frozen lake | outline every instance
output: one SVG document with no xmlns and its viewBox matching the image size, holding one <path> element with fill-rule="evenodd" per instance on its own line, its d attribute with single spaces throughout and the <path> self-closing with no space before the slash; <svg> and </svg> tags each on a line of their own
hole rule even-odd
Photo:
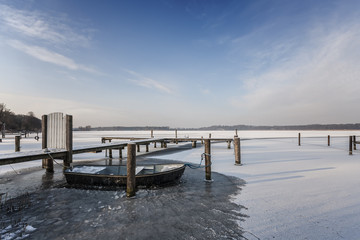
<svg viewBox="0 0 360 240">
<path fill-rule="evenodd" d="M 238 131 L 239 137 L 245 140 L 241 142 L 242 156 L 242 166 L 234 166 L 234 151 L 227 149 L 226 143 L 212 143 L 212 171 L 245 180 L 245 185 L 241 187 L 241 191 L 230 190 L 225 201 L 229 201 L 232 211 L 239 210 L 239 216 L 228 214 L 230 220 L 220 232 L 225 231 L 226 235 L 238 240 L 241 235 L 248 239 L 359 239 L 360 205 L 360 196 L 358 172 L 360 168 L 360 151 L 356 150 L 352 156 L 348 156 L 348 135 L 360 135 L 360 131 L 301 131 L 302 138 L 301 147 L 297 143 L 297 137 L 298 131 Z M 102 136 L 126 136 L 149 137 L 151 133 L 142 131 L 126 132 L 74 132 L 74 146 L 99 143 Z M 198 148 L 152 157 L 158 159 L 199 163 L 203 147 L 198 143 Z M 207 137 L 210 132 L 213 137 L 233 137 L 234 131 L 214 131 L 208 132 L 196 131 L 178 131 L 178 137 Z M 22 139 L 22 151 L 41 148 L 41 143 L 36 141 L 32 138 Z M 93 154 L 89 153 L 74 156 L 75 162 L 99 159 L 104 158 L 104 153 Z M 13 152 L 13 140 L 9 136 L 0 145 L 0 153 Z M 18 171 L 25 173 L 21 168 L 26 167 L 40 166 L 40 160 L 29 163 L 15 164 L 11 166 Z M 174 131 L 154 131 L 155 137 L 174 137 Z M 69 189 L 56 188 L 41 191 L 36 193 L 41 195 L 44 191 L 55 192 L 69 191 Z M 237 221 L 238 225 L 237 232 L 227 232 L 223 229 L 233 229 L 232 221 Z M 12 168 L 5 166 L 0 166 L 0 173 L 13 172 Z M 214 185 L 221 182 L 222 175 L 213 174 Z M 152 195 L 148 191 L 142 190 L 139 196 Z M 331 135 L 331 146 L 327 146 L 327 135 Z M 210 207 L 202 209 L 210 213 L 214 210 Z M 188 200 L 195 199 L 195 194 L 190 194 Z M 35 230 L 33 234 L 40 234 L 41 230 Z M 175 144 L 168 144 L 169 148 L 176 147 Z M 204 227 L 211 223 L 201 222 Z M 211 239 L 219 239 L 220 234 Z M 203 170 L 198 173 L 203 177 Z M 119 197 L 122 195 L 118 193 L 119 199 L 127 200 Z M 117 208 L 111 204 L 109 208 Z M 158 234 L 166 234 L 159 230 Z M 115 150 L 114 158 L 118 157 Z M 176 223 L 176 218 L 170 218 Z M 217 195 L 214 191 L 211 195 Z M 161 193 L 161 197 L 167 198 Z M 92 215 L 92 219 L 98 216 Z M 151 148 L 150 153 L 155 149 Z M 41 175 L 45 173 L 41 170 Z M 57 204 L 54 200 L 53 205 Z"/>
</svg>

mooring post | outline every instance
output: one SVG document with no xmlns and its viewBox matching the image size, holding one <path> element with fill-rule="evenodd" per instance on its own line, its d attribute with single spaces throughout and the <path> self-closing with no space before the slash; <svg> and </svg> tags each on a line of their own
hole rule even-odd
<svg viewBox="0 0 360 240">
<path fill-rule="evenodd" d="M 236 136 L 234 138 L 234 143 L 235 159 L 235 165 L 241 165 L 241 153 L 240 138 Z"/>
<path fill-rule="evenodd" d="M 228 149 L 231 149 L 231 141 L 227 141 L 228 147 L 227 145 Z"/>
<path fill-rule="evenodd" d="M 175 131 L 175 143 L 178 144 L 178 142 L 177 137 L 178 139 L 177 128 Z"/>
<path fill-rule="evenodd" d="M 21 135 L 17 136 L 15 136 L 15 152 L 20 152 L 20 143 Z"/>
<path fill-rule="evenodd" d="M 356 137 L 354 134 L 353 139 L 353 149 L 356 150 Z"/>
<path fill-rule="evenodd" d="M 328 135 L 328 146 L 330 146 L 330 135 Z"/>
<path fill-rule="evenodd" d="M 65 169 L 65 168 L 70 167 L 70 163 L 72 163 L 73 157 L 73 119 L 72 115 L 66 115 L 66 126 L 65 124 L 66 132 L 66 138 L 65 136 L 66 141 L 66 145 L 67 155 L 65 159 L 64 160 L 64 171 Z"/>
<path fill-rule="evenodd" d="M 127 197 L 131 197 L 135 196 L 136 186 L 135 178 L 136 160 L 136 154 L 135 150 L 136 146 L 134 143 L 129 143 L 127 146 L 127 192 L 126 190 Z"/>
<path fill-rule="evenodd" d="M 48 129 L 47 122 L 48 117 L 47 115 L 43 115 L 42 118 L 42 149 L 46 149 L 47 147 L 47 139 L 48 135 L 47 130 Z M 47 173 L 53 173 L 54 171 L 53 164 L 53 160 L 48 158 L 49 159 L 42 159 L 42 168 L 45 168 Z"/>
<path fill-rule="evenodd" d="M 211 144 L 210 139 L 206 139 L 204 140 L 205 146 L 205 154 L 204 152 L 205 158 L 205 181 L 212 181 L 211 176 Z"/>
<path fill-rule="evenodd" d="M 112 152 L 112 148 L 109 148 L 109 158 L 113 158 Z M 112 140 L 110 138 L 109 142 L 110 144 Z"/>
<path fill-rule="evenodd" d="M 301 146 L 301 133 L 298 133 L 298 146 Z"/>
<path fill-rule="evenodd" d="M 192 141 L 192 148 L 196 148 L 196 141 Z"/>
<path fill-rule="evenodd" d="M 349 155 L 352 155 L 352 151 L 353 143 L 352 144 L 353 137 L 351 136 L 349 136 Z"/>
</svg>

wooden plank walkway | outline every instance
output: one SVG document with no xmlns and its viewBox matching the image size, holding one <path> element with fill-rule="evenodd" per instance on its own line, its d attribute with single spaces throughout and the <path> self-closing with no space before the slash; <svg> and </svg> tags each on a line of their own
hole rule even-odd
<svg viewBox="0 0 360 240">
<path fill-rule="evenodd" d="M 72 154 L 79 154 L 83 153 L 96 152 L 105 150 L 118 149 L 122 149 L 128 145 L 129 143 L 139 145 L 147 145 L 158 142 L 162 143 L 177 142 L 190 142 L 203 141 L 205 138 L 146 138 L 124 137 L 102 137 L 102 143 L 93 145 L 81 146 L 73 147 Z M 55 159 L 63 159 L 68 155 L 68 151 L 64 149 L 49 149 L 46 153 L 43 149 L 41 150 L 22 152 L 17 152 L 5 154 L 0 154 L 0 166 L 10 164 L 42 159 L 54 158 Z M 230 149 L 230 143 L 235 139 L 227 138 L 212 138 L 208 140 L 219 142 L 228 142 L 228 146 Z M 104 143 L 107 141 L 115 140 L 128 140 L 130 141 L 112 142 Z"/>
<path fill-rule="evenodd" d="M 65 157 L 68 151 L 64 149 L 48 149 L 49 151 L 45 153 L 43 149 L 41 150 L 21 152 L 17 152 L 5 154 L 0 154 L 0 165 L 4 165 L 29 161 L 49 158 L 50 156 L 55 159 L 61 159 Z M 100 151 L 108 149 L 119 149 L 125 147 L 130 143 L 143 145 L 144 144 L 149 144 L 153 142 L 161 142 L 166 140 L 162 138 L 153 138 L 151 139 L 146 139 L 130 141 L 126 141 L 115 143 L 104 143 L 91 145 L 74 147 L 72 153 L 74 154 L 78 154 L 92 152 Z"/>
</svg>

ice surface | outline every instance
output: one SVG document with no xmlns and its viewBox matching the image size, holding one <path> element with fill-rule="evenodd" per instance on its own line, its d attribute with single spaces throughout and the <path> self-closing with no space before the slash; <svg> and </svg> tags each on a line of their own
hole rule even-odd
<svg viewBox="0 0 360 240">
<path fill-rule="evenodd" d="M 225 143 L 211 145 L 212 157 L 212 171 L 218 172 L 244 179 L 247 183 L 239 195 L 234 196 L 234 201 L 246 207 L 244 214 L 249 215 L 248 219 L 240 224 L 248 233 L 244 235 L 249 239 L 318 239 L 360 239 L 359 225 L 360 219 L 360 180 L 359 176 L 360 162 L 360 151 L 356 150 L 351 157 L 348 153 L 348 137 L 337 137 L 331 139 L 331 147 L 327 146 L 327 133 L 323 131 L 323 137 L 302 138 L 302 145 L 298 146 L 296 137 L 291 139 L 257 139 L 241 142 L 242 154 L 242 166 L 234 166 L 234 150 L 228 150 Z M 204 150 L 202 147 L 187 151 L 180 152 L 160 158 L 188 161 L 194 163 L 199 163 Z"/>
<path fill-rule="evenodd" d="M 233 149 L 229 150 L 226 143 L 215 143 L 211 145 L 212 170 L 221 173 L 243 179 L 247 182 L 239 195 L 234 195 L 233 201 L 247 207 L 240 212 L 249 216 L 246 221 L 238 223 L 246 230 L 245 236 L 250 239 L 360 239 L 360 200 L 360 179 L 359 175 L 360 163 L 360 150 L 355 150 L 352 156 L 348 156 L 348 135 L 360 135 L 360 131 L 301 131 L 302 139 L 302 144 L 298 147 L 297 140 L 298 131 L 237 131 L 240 139 L 252 139 L 241 142 L 242 158 L 242 166 L 235 166 Z M 74 146 L 99 143 L 102 136 L 124 136 L 149 137 L 151 132 L 133 131 L 127 132 L 74 132 Z M 198 144 L 198 148 L 169 155 L 157 156 L 156 158 L 179 160 L 199 164 L 204 148 Z M 210 132 L 192 131 L 178 131 L 178 136 L 207 137 Z M 6 138 L 0 145 L 0 153 L 13 152 L 13 140 Z M 96 158 L 103 155 L 88 153 L 74 156 L 74 161 Z M 234 131 L 211 131 L 213 137 L 233 137 Z M 23 149 L 34 150 L 42 143 L 34 143 L 29 139 L 23 142 Z M 161 132 L 154 131 L 155 137 L 174 137 L 174 131 Z M 30 167 L 30 163 L 12 164 L 15 169 L 19 170 L 24 166 Z M 0 166 L 0 173 L 13 170 L 7 166 Z M 327 147 L 327 135 L 331 135 L 331 146 Z M 85 211 L 97 211 L 93 208 Z M 40 165 L 41 161 L 32 162 Z M 119 199 L 116 194 L 112 199 Z M 167 145 L 171 148 L 172 144 Z"/>
</svg>

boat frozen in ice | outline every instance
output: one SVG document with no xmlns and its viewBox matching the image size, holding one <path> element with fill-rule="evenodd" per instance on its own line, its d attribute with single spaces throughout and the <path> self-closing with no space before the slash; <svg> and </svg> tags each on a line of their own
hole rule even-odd
<svg viewBox="0 0 360 240">
<path fill-rule="evenodd" d="M 64 172 L 66 180 L 69 184 L 93 185 L 114 186 L 126 186 L 127 180 L 127 166 L 125 165 L 114 166 L 104 165 L 79 165 L 65 170 Z M 136 174 L 135 178 L 136 186 L 143 186 L 162 185 L 174 182 L 180 179 L 185 169 L 185 164 L 155 164 L 149 165 L 136 166 Z"/>
</svg>

